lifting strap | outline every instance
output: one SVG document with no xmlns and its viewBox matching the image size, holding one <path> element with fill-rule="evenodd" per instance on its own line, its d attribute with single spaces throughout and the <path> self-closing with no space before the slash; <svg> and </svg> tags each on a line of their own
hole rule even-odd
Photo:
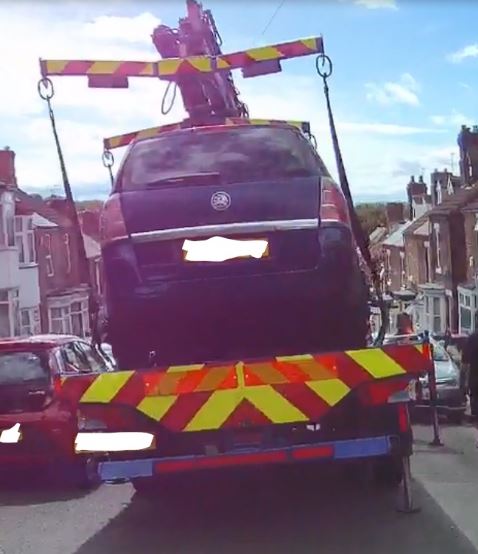
<svg viewBox="0 0 478 554">
<path fill-rule="evenodd" d="M 381 344 L 385 336 L 388 325 L 388 311 L 382 293 L 379 274 L 377 266 L 371 255 L 369 247 L 369 240 L 361 224 L 354 206 L 349 184 L 343 160 L 339 143 L 332 109 L 330 99 L 330 94 L 328 84 L 328 78 L 332 75 L 333 67 L 331 59 L 326 55 L 322 53 L 316 57 L 316 66 L 317 72 L 323 81 L 330 129 L 340 185 L 347 202 L 351 219 L 352 231 L 363 258 L 368 267 L 371 274 L 372 283 L 381 313 L 381 326 L 374 344 Z"/>
</svg>

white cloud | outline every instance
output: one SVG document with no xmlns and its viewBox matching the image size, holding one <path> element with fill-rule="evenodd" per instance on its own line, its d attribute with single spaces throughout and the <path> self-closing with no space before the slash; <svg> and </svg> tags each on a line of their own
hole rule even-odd
<svg viewBox="0 0 478 554">
<path fill-rule="evenodd" d="M 400 77 L 399 81 L 395 82 L 390 81 L 383 84 L 379 84 L 371 82 L 366 84 L 367 96 L 367 100 L 376 102 L 382 105 L 400 104 L 404 104 L 417 107 L 420 103 L 418 95 L 419 85 L 412 75 L 405 73 Z"/>
<path fill-rule="evenodd" d="M 397 10 L 398 8 L 396 0 L 355 0 L 355 4 L 365 7 L 369 9 L 388 9 Z"/>
<path fill-rule="evenodd" d="M 450 62 L 455 63 L 459 63 L 469 58 L 474 58 L 478 57 L 478 43 L 468 45 L 463 48 L 448 55 L 447 58 Z"/>
<path fill-rule="evenodd" d="M 0 57 L 0 71 L 7 87 L 3 87 L 0 108 L 3 141 L 17 151 L 18 176 L 20 185 L 30 190 L 50 191 L 61 186 L 61 178 L 45 105 L 37 96 L 36 85 L 39 76 L 38 57 L 68 59 L 156 59 L 157 55 L 149 37 L 159 20 L 148 11 L 133 18 L 104 15 L 100 3 L 76 8 L 74 13 L 66 11 L 73 8 L 60 7 L 52 16 L 50 6 L 25 8 L 23 2 L 7 8 L 0 3 L 0 50 L 9 52 L 8 56 Z M 102 139 L 109 136 L 182 119 L 184 114 L 180 94 L 169 116 L 161 116 L 160 105 L 165 83 L 152 79 L 131 79 L 129 90 L 110 90 L 88 89 L 84 78 L 56 78 L 54 103 L 59 131 L 74 192 L 78 198 L 105 195 L 109 190 L 108 173 L 101 163 Z M 403 191 L 403 180 L 393 175 L 400 157 L 414 159 L 421 157 L 426 160 L 429 150 L 441 136 L 442 129 L 423 126 L 418 122 L 413 126 L 372 118 L 365 121 L 356 113 L 348 114 L 337 104 L 336 113 L 339 136 L 353 192 L 365 194 L 395 193 Z M 313 76 L 302 77 L 285 73 L 256 79 L 243 80 L 238 72 L 234 74 L 242 99 L 249 105 L 251 117 L 310 120 L 319 144 L 319 151 L 331 171 L 335 172 L 335 163 L 321 89 Z M 419 87 L 411 75 L 404 74 L 396 85 L 416 96 Z M 386 90 L 386 101 L 403 99 L 404 92 L 389 86 Z M 120 149 L 114 152 L 118 167 L 122 153 Z M 412 139 L 420 134 L 420 145 Z"/>
<path fill-rule="evenodd" d="M 451 114 L 441 115 L 434 115 L 430 117 L 430 120 L 434 125 L 442 127 L 453 127 L 458 128 L 462 125 L 470 125 L 473 121 L 468 117 L 461 113 L 456 110 L 452 110 Z"/>
</svg>

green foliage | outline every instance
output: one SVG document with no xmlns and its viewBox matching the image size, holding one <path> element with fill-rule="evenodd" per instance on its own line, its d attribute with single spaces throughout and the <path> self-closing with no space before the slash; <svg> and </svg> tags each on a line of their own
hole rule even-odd
<svg viewBox="0 0 478 554">
<path fill-rule="evenodd" d="M 367 235 L 370 235 L 375 228 L 379 226 L 386 226 L 386 215 L 385 204 L 381 203 L 363 203 L 356 206 L 357 215 Z"/>
<path fill-rule="evenodd" d="M 75 202 L 77 209 L 82 210 L 90 210 L 95 211 L 100 210 L 103 205 L 103 201 L 101 200 L 97 200 L 93 199 L 91 200 L 79 201 Z"/>
</svg>

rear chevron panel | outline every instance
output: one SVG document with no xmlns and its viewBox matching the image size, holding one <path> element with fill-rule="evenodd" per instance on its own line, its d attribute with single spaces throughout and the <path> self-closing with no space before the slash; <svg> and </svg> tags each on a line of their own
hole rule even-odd
<svg viewBox="0 0 478 554">
<path fill-rule="evenodd" d="M 130 406 L 173 431 L 194 431 L 215 430 L 227 426 L 238 426 L 245 417 L 249 423 L 267 422 L 279 424 L 316 421 L 357 387 L 364 383 L 393 378 L 414 378 L 433 368 L 429 345 L 401 345 L 327 354 L 273 358 L 269 360 L 212 365 L 176 366 L 155 370 L 114 372 L 93 376 L 75 376 L 63 378 L 60 393 L 71 402 L 82 404 L 114 404 Z"/>
</svg>

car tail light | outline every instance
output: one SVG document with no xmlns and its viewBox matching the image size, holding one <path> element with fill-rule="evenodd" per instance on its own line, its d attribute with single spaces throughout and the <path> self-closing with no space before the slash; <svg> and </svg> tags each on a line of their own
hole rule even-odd
<svg viewBox="0 0 478 554">
<path fill-rule="evenodd" d="M 334 181 L 334 180 L 328 177 L 322 177 L 321 182 L 321 195 L 320 216 L 321 222 L 340 222 L 348 225 L 351 223 L 346 200 L 342 192 Z"/>
<path fill-rule="evenodd" d="M 121 206 L 120 198 L 118 194 L 113 194 L 104 204 L 100 219 L 100 238 L 102 246 L 111 242 L 122 238 L 126 238 L 128 234 Z"/>
</svg>

